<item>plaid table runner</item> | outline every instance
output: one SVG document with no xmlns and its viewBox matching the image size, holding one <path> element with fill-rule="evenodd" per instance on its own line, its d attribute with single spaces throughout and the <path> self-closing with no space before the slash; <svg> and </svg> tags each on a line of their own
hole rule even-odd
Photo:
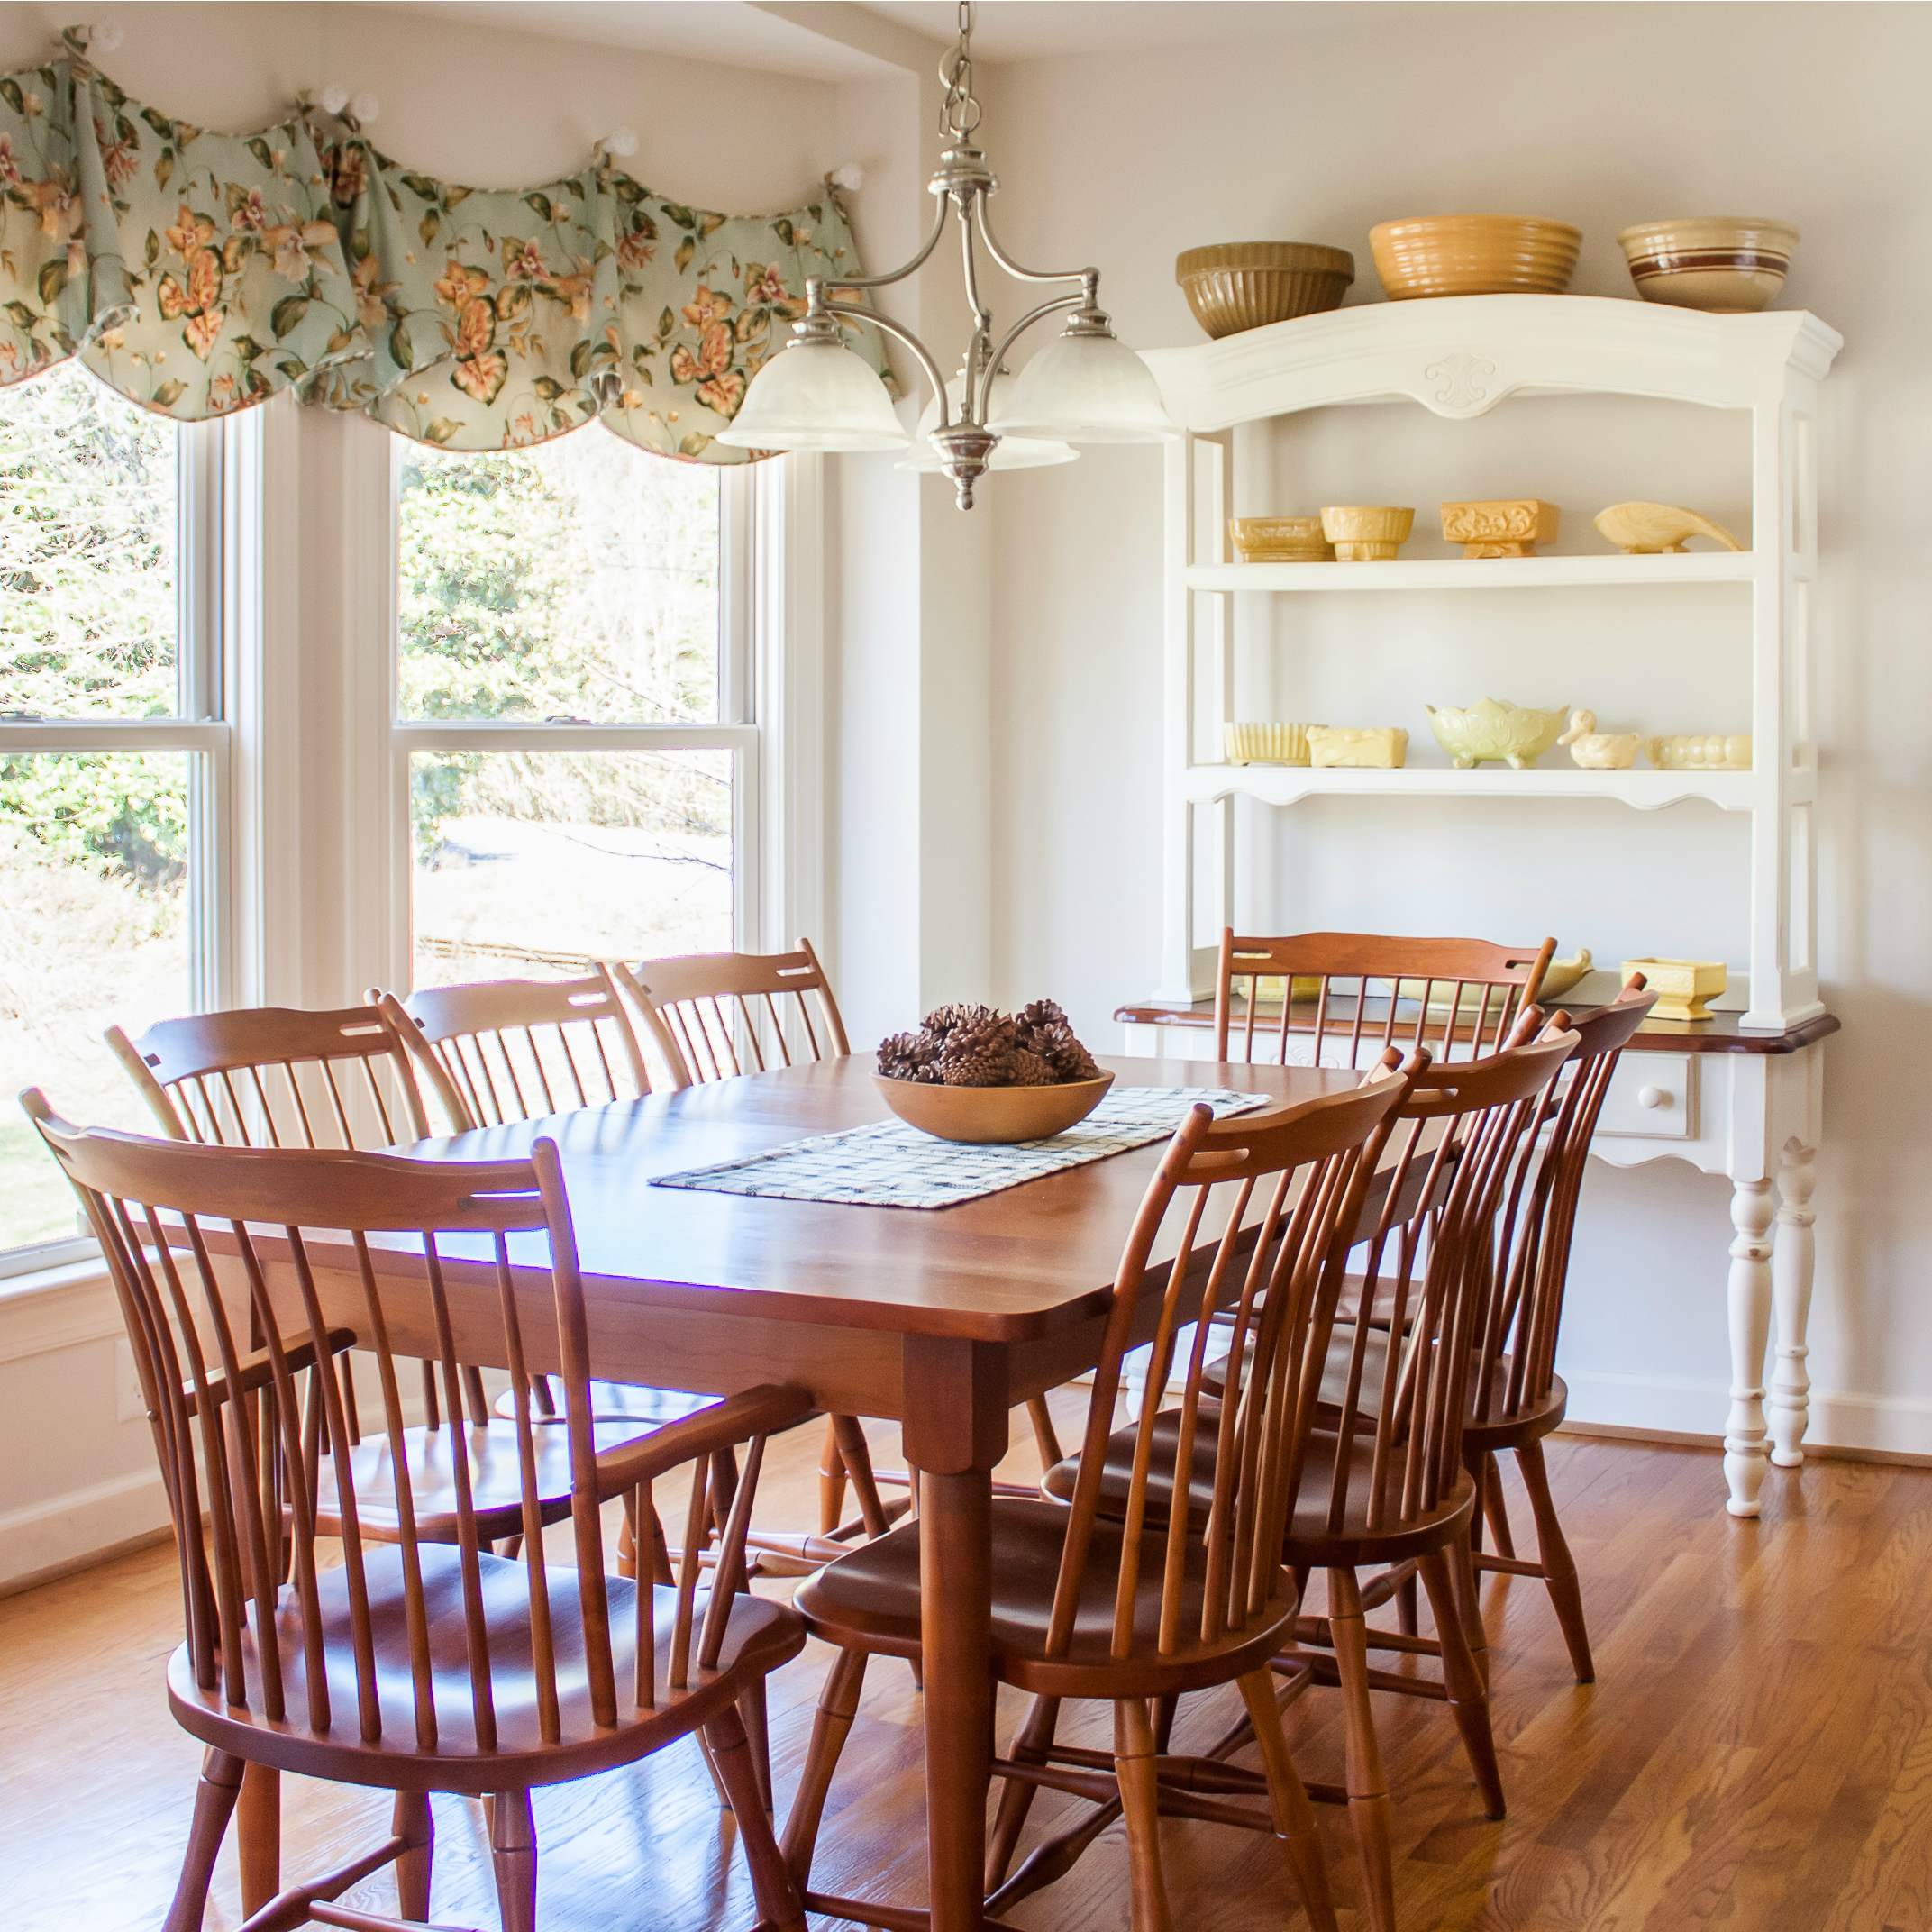
<svg viewBox="0 0 1932 1932">
<path fill-rule="evenodd" d="M 1048 1139 L 1012 1144 L 980 1145 L 941 1141 L 894 1118 L 788 1144 L 711 1166 L 653 1177 L 651 1185 L 789 1199 L 929 1209 L 980 1198 L 1168 1137 L 1180 1125 L 1192 1105 L 1205 1101 L 1219 1117 L 1270 1105 L 1271 1096 L 1210 1088 L 1116 1088 L 1084 1121 Z"/>
</svg>

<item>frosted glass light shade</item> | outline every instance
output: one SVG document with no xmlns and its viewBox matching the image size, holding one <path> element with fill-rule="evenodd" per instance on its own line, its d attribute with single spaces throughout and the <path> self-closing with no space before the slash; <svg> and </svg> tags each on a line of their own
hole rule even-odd
<svg viewBox="0 0 1932 1932">
<path fill-rule="evenodd" d="M 769 360 L 752 380 L 735 418 L 715 438 L 729 446 L 776 451 L 797 450 L 846 451 L 905 449 L 910 440 L 894 415 L 889 397 L 877 372 L 852 350 L 830 342 L 794 342 Z"/>
<path fill-rule="evenodd" d="M 1169 418 L 1153 376 L 1135 352 L 1111 335 L 1062 334 L 1030 361 L 1016 378 L 1009 401 L 988 426 L 1004 435 L 1094 443 L 1155 442 L 1175 440 L 1180 433 Z"/>
<path fill-rule="evenodd" d="M 1079 452 L 1062 442 L 1007 436 L 1003 433 L 992 451 L 986 468 L 990 471 L 1011 470 L 1060 464 L 1077 460 Z M 911 454 L 893 467 L 900 470 L 937 473 L 943 468 L 941 455 L 926 438 L 939 424 L 938 401 L 934 398 L 921 415 Z M 1004 372 L 993 378 L 990 413 L 996 413 L 1007 404 L 1016 378 Z M 956 422 L 964 400 L 964 376 L 956 375 L 947 386 L 947 398 L 952 417 Z"/>
</svg>

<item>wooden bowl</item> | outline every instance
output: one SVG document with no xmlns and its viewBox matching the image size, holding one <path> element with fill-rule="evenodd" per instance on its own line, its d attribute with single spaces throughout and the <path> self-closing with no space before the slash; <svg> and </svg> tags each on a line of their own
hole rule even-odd
<svg viewBox="0 0 1932 1932">
<path fill-rule="evenodd" d="M 1387 296 L 1392 300 L 1500 293 L 1562 293 L 1568 287 L 1581 243 L 1581 231 L 1563 223 L 1540 218 L 1499 215 L 1397 219 L 1371 229 L 1372 252 Z"/>
<path fill-rule="evenodd" d="M 1648 223 L 1624 229 L 1618 236 L 1638 293 L 1645 299 L 1717 313 L 1754 313 L 1764 309 L 1782 289 L 1800 232 L 1791 224 L 1765 218 L 1704 217 Z"/>
<path fill-rule="evenodd" d="M 874 1075 L 875 1082 L 889 1108 L 910 1125 L 943 1140 L 981 1144 L 1018 1143 L 1047 1138 L 1071 1126 L 1090 1114 L 1109 1089 L 1116 1076 L 1108 1072 L 1096 1080 L 1042 1087 L 969 1088 L 924 1084 Z"/>
<path fill-rule="evenodd" d="M 1183 251 L 1176 260 L 1176 278 L 1198 323 L 1209 336 L 1217 339 L 1259 326 L 1337 308 L 1354 277 L 1354 260 L 1349 251 L 1320 245 L 1292 242 L 1250 242 L 1208 246 Z"/>
</svg>

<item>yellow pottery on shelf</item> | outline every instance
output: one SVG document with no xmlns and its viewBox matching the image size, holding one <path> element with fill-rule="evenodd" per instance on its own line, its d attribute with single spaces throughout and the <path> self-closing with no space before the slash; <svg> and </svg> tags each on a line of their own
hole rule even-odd
<svg viewBox="0 0 1932 1932">
<path fill-rule="evenodd" d="M 1225 723 L 1223 728 L 1224 759 L 1230 764 L 1268 763 L 1296 767 L 1309 766 L 1308 725 L 1297 724 Z"/>
<path fill-rule="evenodd" d="M 1465 559 L 1533 556 L 1536 544 L 1553 544 L 1558 538 L 1560 506 L 1532 499 L 1444 503 L 1440 506 L 1444 540 L 1463 544 Z"/>
<path fill-rule="evenodd" d="M 1356 768 L 1402 769 L 1409 734 L 1402 727 L 1342 727 L 1310 725 L 1307 732 L 1310 765 L 1317 769 Z"/>
<path fill-rule="evenodd" d="M 1682 553 L 1690 537 L 1702 534 L 1730 551 L 1742 551 L 1745 547 L 1719 525 L 1698 513 L 1678 506 L 1645 502 L 1631 502 L 1608 506 L 1593 520 L 1595 528 L 1608 540 L 1628 554 Z"/>
<path fill-rule="evenodd" d="M 1586 709 L 1578 709 L 1572 713 L 1570 726 L 1555 742 L 1569 745 L 1572 761 L 1580 768 L 1590 770 L 1623 770 L 1633 766 L 1641 738 L 1637 733 L 1608 734 L 1597 733 L 1595 714 Z"/>
<path fill-rule="evenodd" d="M 1650 736 L 1642 746 L 1648 761 L 1657 769 L 1673 770 L 1750 770 L 1753 763 L 1752 734 Z"/>
<path fill-rule="evenodd" d="M 1230 518 L 1229 535 L 1239 561 L 1246 563 L 1278 561 L 1335 561 L 1334 547 L 1325 537 L 1320 515 L 1264 518 Z"/>
<path fill-rule="evenodd" d="M 1321 521 L 1324 536 L 1334 544 L 1337 561 L 1391 560 L 1411 533 L 1415 513 L 1413 507 L 1381 506 L 1334 506 L 1322 508 Z"/>
<path fill-rule="evenodd" d="M 1723 994 L 1727 983 L 1727 970 L 1724 962 L 1665 959 L 1637 959 L 1622 961 L 1618 977 L 1626 983 L 1635 971 L 1645 975 L 1648 989 L 1660 994 L 1650 1017 L 1684 1022 L 1702 1021 L 1712 1017 L 1706 1002 Z"/>
<path fill-rule="evenodd" d="M 1425 707 L 1429 714 L 1432 732 L 1457 769 L 1468 769 L 1482 761 L 1506 761 L 1515 770 L 1534 769 L 1537 758 L 1554 743 L 1564 725 L 1568 706 L 1541 711 L 1487 697 L 1470 707 Z"/>
</svg>

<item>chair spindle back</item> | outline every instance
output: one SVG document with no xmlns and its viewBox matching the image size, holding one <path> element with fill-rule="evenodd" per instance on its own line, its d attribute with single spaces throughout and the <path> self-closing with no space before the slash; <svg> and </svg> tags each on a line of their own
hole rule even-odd
<svg viewBox="0 0 1932 1932">
<path fill-rule="evenodd" d="M 563 981 L 509 980 L 417 989 L 403 998 L 372 989 L 369 997 L 407 1045 L 458 1132 L 641 1097 L 651 1091 L 651 1077 L 611 973 L 600 964 L 589 976 Z"/>
<path fill-rule="evenodd" d="M 638 1589 L 634 1682 L 619 1683 L 604 1565 L 585 1316 L 571 1222 L 554 1142 L 539 1137 L 529 1160 L 436 1163 L 348 1151 L 215 1149 L 74 1127 L 58 1119 L 36 1089 L 22 1101 L 81 1198 L 112 1271 L 146 1398 L 174 1521 L 190 1658 L 199 1690 L 318 1734 L 353 1726 L 362 1739 L 485 1754 L 539 1741 L 498 1736 L 497 1688 L 506 1670 L 533 1676 L 540 1742 L 560 1742 L 561 1691 L 581 1681 L 597 1727 L 626 1723 L 653 1705 L 653 1591 Z M 397 1265 L 428 1290 L 434 1358 L 455 1430 L 465 1432 L 451 1308 L 494 1307 L 503 1359 L 524 1389 L 531 1274 L 541 1266 L 550 1288 L 541 1341 L 560 1358 L 571 1455 L 576 1570 L 545 1569 L 534 1416 L 527 1397 L 517 1403 L 513 1429 L 522 1480 L 523 1554 L 516 1564 L 491 1554 L 472 1506 L 468 1435 L 451 1456 L 459 1518 L 455 1544 L 418 1539 L 406 1463 L 393 1463 L 392 1527 L 380 1540 L 362 1529 L 340 1390 L 333 1376 L 312 1378 L 305 1408 L 296 1377 L 337 1345 L 340 1324 L 350 1319 L 376 1355 L 387 1427 L 398 1439 L 405 1421 L 390 1333 L 408 1321 L 395 1298 Z M 688 1538 L 671 1638 L 673 1686 L 716 1662 L 732 1583 L 711 1590 L 697 1627 L 697 1539 Z M 341 1567 L 318 1562 L 314 1501 L 318 1455 L 332 1458 L 340 1522 Z M 555 1591 L 573 1590 L 583 1649 L 559 1650 Z M 267 1341 L 246 1357 L 237 1334 L 245 1313 Z M 521 1567 L 523 1613 L 506 1619 L 506 1590 Z M 739 1554 L 720 1556 L 720 1578 L 742 1573 L 743 1523 L 735 1521 Z M 698 1455 L 696 1495 L 703 1500 L 709 1457 Z M 533 1262 L 531 1235 L 548 1246 L 547 1265 Z M 511 1242 L 516 1240 L 522 1292 L 512 1280 Z"/>
<path fill-rule="evenodd" d="M 633 970 L 619 964 L 615 973 L 633 998 L 679 1087 L 763 1071 L 770 1065 L 846 1056 L 850 1046 L 832 989 L 809 940 L 801 938 L 795 952 L 780 954 L 717 953 L 645 961 Z"/>
<path fill-rule="evenodd" d="M 1361 1317 L 1320 1336 L 1327 1387 L 1323 1426 L 1335 1435 L 1326 1521 L 1330 1534 L 1340 1534 L 1353 1504 L 1368 1533 L 1390 1531 L 1437 1509 L 1461 1481 L 1461 1447 L 1471 1362 L 1493 1268 L 1493 1232 L 1524 1144 L 1545 1118 L 1549 1087 L 1576 1048 L 1574 1034 L 1553 1029 L 1536 1041 L 1472 1062 L 1417 1067 L 1390 1143 L 1381 1212 L 1360 1243 L 1367 1256 L 1359 1286 Z M 1372 1454 L 1366 1475 L 1357 1465 L 1353 1451 L 1365 1435 Z"/>
<path fill-rule="evenodd" d="M 1501 1049 L 1520 1007 L 1533 999 L 1555 946 L 1552 938 L 1533 948 L 1510 948 L 1479 940 L 1321 933 L 1273 937 L 1241 937 L 1224 928 L 1217 982 L 1216 1059 L 1290 1062 L 1290 1039 L 1309 1037 L 1306 1064 L 1363 1066 L 1391 1047 L 1406 1053 L 1425 1047 L 1437 1062 L 1475 1057 Z M 1282 991 L 1279 1020 L 1262 1013 L 1262 981 L 1279 979 Z"/>
<path fill-rule="evenodd" d="M 1615 1002 L 1568 1024 L 1577 1043 L 1563 1080 L 1545 1090 L 1541 1131 L 1526 1135 L 1496 1228 L 1487 1293 L 1479 1318 L 1477 1359 L 1471 1412 L 1488 1420 L 1512 1420 L 1550 1395 L 1577 1207 L 1597 1123 L 1621 1054 L 1659 997 L 1637 985 L 1627 987 Z"/>
<path fill-rule="evenodd" d="M 1389 1071 L 1354 1089 L 1265 1115 L 1217 1121 L 1198 1106 L 1171 1142 L 1144 1198 L 1125 1249 L 1096 1376 L 1047 1640 L 1047 1655 L 1063 1655 L 1071 1641 L 1094 1533 L 1116 1398 L 1144 1297 L 1160 1298 L 1147 1386 L 1164 1387 L 1180 1335 L 1194 1325 L 1179 1415 L 1143 1405 L 1125 1511 L 1121 1560 L 1116 1584 L 1112 1653 L 1116 1660 L 1242 1631 L 1280 1594 L 1281 1544 L 1318 1389 L 1319 1357 L 1308 1352 L 1338 1294 L 1351 1233 L 1408 1076 Z M 1158 1466 L 1187 1472 L 1210 1430 L 1217 1437 L 1211 1501 L 1198 1538 L 1181 1510 L 1167 1530 L 1163 1503 L 1148 1494 Z M 1219 1310 L 1232 1313 L 1235 1333 L 1225 1390 L 1217 1403 L 1204 1389 L 1210 1320 Z M 1135 1609 L 1144 1567 L 1159 1563 L 1161 1585 L 1157 1627 L 1136 1628 Z M 1186 1577 L 1189 1540 L 1205 1542 L 1206 1592 L 1190 1616 Z M 1171 1459 L 1155 1442 L 1159 1427 L 1179 1427 Z M 1178 1223 L 1171 1252 L 1194 1262 L 1154 1261 Z"/>
</svg>

